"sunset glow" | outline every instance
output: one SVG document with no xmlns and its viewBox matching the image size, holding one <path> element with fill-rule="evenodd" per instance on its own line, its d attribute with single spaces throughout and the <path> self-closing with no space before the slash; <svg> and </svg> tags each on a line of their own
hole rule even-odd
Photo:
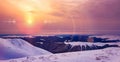
<svg viewBox="0 0 120 62">
<path fill-rule="evenodd" d="M 25 20 L 23 22 L 27 24 L 25 25 L 31 27 L 35 25 L 38 20 L 36 19 L 39 18 L 39 21 L 43 20 L 43 16 L 48 15 L 46 14 L 52 12 L 52 7 L 50 6 L 51 2 L 47 0 L 24 0 L 26 1 L 22 0 L 18 1 L 19 0 L 11 0 L 13 1 L 9 0 L 5 0 L 8 2 L 12 5 L 16 7 L 17 7 L 17 10 L 18 8 L 20 12 L 21 10 L 22 18 Z M 18 14 L 20 14 L 19 12 Z M 45 20 L 45 17 L 44 18 Z"/>
<path fill-rule="evenodd" d="M 119 32 L 119 19 L 119 0 L 98 0 L 100 1 L 92 0 L 0 0 L 0 26 L 1 32 L 5 33 L 9 31 L 8 29 L 11 29 L 10 33 L 24 33 L 24 32 L 26 28 L 26 32 L 42 33 L 80 33 L 84 34 L 93 33 L 91 34 L 98 33 L 104 33 L 111 32 L 109 33 Z M 7 27 L 2 27 L 5 26 Z"/>
</svg>

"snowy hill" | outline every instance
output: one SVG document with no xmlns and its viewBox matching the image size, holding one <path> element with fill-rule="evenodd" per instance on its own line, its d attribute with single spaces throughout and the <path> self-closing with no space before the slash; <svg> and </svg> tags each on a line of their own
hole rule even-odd
<svg viewBox="0 0 120 62">
<path fill-rule="evenodd" d="M 17 59 L 8 60 L 4 61 L 0 61 L 1 62 L 120 62 L 120 58 L 119 60 L 120 56 L 120 48 L 114 47 L 116 48 L 111 47 L 113 48 L 109 48 L 98 50 L 86 51 L 82 52 L 84 51 L 78 52 L 64 53 L 60 54 L 56 54 L 46 55 L 36 56 L 28 57 Z"/>
<path fill-rule="evenodd" d="M 4 39 L 0 38 L 0 59 L 8 59 L 19 58 L 29 56 L 41 55 L 46 54 L 51 54 L 51 53 L 47 51 L 40 48 L 35 47 L 30 44 L 27 42 L 21 39 Z"/>
</svg>

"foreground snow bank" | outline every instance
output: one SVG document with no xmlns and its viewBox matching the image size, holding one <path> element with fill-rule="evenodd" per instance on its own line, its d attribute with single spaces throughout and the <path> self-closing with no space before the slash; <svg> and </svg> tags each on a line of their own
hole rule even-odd
<svg viewBox="0 0 120 62">
<path fill-rule="evenodd" d="M 120 48 L 114 47 L 116 48 L 109 48 L 98 50 L 87 51 L 75 52 L 66 53 L 56 54 L 45 55 L 39 56 L 25 57 L 26 58 L 15 59 L 4 61 L 0 61 L 1 62 L 120 62 L 120 58 L 119 60 L 120 56 Z"/>
<path fill-rule="evenodd" d="M 33 46 L 27 42 L 21 39 L 4 39 L 0 38 L 0 59 L 11 59 L 24 57 L 31 56 L 40 55 L 47 54 L 51 54 L 51 53 L 47 51 Z"/>
</svg>

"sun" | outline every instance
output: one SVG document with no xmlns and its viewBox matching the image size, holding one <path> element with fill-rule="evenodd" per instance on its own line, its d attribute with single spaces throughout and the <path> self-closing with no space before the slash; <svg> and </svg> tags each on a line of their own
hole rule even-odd
<svg viewBox="0 0 120 62">
<path fill-rule="evenodd" d="M 34 24 L 33 23 L 33 21 L 31 20 L 27 20 L 27 24 L 30 25 Z"/>
<path fill-rule="evenodd" d="M 34 15 L 31 13 L 26 13 L 25 20 L 27 25 L 29 26 L 33 26 L 34 24 Z"/>
</svg>

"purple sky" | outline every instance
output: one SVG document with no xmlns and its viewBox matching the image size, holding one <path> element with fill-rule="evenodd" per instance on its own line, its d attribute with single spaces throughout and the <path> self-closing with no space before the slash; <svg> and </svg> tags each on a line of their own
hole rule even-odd
<svg viewBox="0 0 120 62">
<path fill-rule="evenodd" d="M 42 13 L 46 15 L 47 16 L 43 19 L 38 19 L 41 20 L 42 20 L 42 23 L 38 22 L 38 25 L 35 26 L 38 26 L 33 28 L 35 29 L 30 29 L 33 31 L 34 30 L 38 30 L 33 32 L 36 34 L 61 34 L 68 33 L 73 34 L 71 33 L 82 34 L 120 34 L 120 0 L 50 0 L 46 0 L 44 1 L 48 1 L 52 2 L 52 9 L 54 9 L 54 11 L 46 14 L 47 13 Z M 0 8 L 0 34 L 17 34 L 21 33 L 26 34 L 22 32 L 21 31 L 20 28 L 21 29 L 23 30 L 22 31 L 27 30 L 21 24 L 23 24 L 26 22 L 22 22 L 21 15 L 17 14 L 15 14 L 19 12 L 19 10 L 15 8 L 13 7 L 15 6 L 10 5 L 10 0 L 8 3 L 8 0 L 0 0 Z M 32 14 L 36 14 L 36 12 L 32 10 Z M 30 2 L 30 0 L 24 0 L 22 1 L 29 2 Z M 8 6 L 11 6 L 12 8 L 8 10 Z M 14 2 L 18 0 L 12 0 Z M 21 26 L 23 27 L 21 28 L 18 27 Z M 41 14 L 41 13 L 42 12 L 38 13 Z M 42 8 L 45 9 L 47 8 Z M 56 4 L 57 3 L 59 4 Z"/>
</svg>

